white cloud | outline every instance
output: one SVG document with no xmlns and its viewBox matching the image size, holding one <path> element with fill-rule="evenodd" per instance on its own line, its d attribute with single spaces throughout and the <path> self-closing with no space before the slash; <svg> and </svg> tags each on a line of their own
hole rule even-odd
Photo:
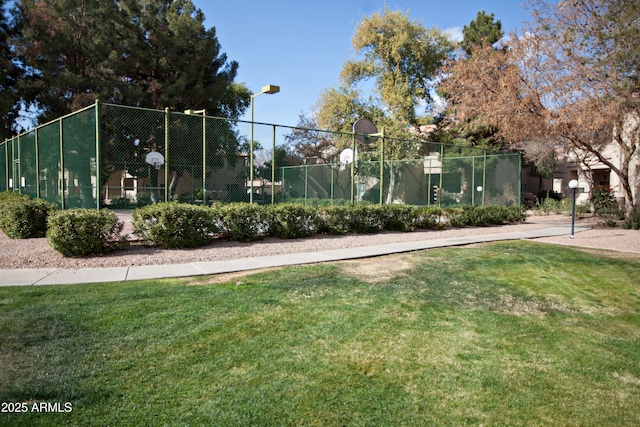
<svg viewBox="0 0 640 427">
<path fill-rule="evenodd" d="M 446 35 L 452 40 L 458 42 L 462 41 L 463 39 L 462 27 L 450 27 L 450 28 L 444 29 L 443 32 Z"/>
</svg>

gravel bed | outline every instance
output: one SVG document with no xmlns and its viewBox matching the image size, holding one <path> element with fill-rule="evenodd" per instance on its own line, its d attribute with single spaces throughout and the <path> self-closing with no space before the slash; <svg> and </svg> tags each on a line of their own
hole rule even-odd
<svg viewBox="0 0 640 427">
<path fill-rule="evenodd" d="M 0 231 L 0 269 L 39 268 L 66 268 L 70 269 L 104 267 L 114 267 L 190 263 L 194 262 L 230 260 L 242 258 L 281 254 L 310 252 L 411 241 L 536 230 L 559 224 L 569 224 L 571 219 L 565 216 L 551 215 L 547 216 L 530 216 L 526 223 L 491 227 L 473 227 L 438 230 L 421 230 L 407 233 L 389 232 L 367 235 L 352 234 L 341 236 L 331 236 L 319 235 L 304 239 L 286 240 L 275 238 L 266 238 L 258 242 L 246 243 L 233 242 L 220 239 L 213 242 L 208 246 L 192 249 L 168 250 L 149 247 L 140 242 L 133 242 L 129 247 L 107 255 L 84 258 L 65 258 L 51 248 L 45 238 L 18 240 L 11 240 Z M 570 239 L 568 235 L 549 238 L 538 239 L 539 241 L 587 247 L 640 253 L 640 231 L 600 227 L 594 218 L 577 220 L 576 225 L 594 226 L 592 230 L 576 233 L 575 239 Z"/>
</svg>

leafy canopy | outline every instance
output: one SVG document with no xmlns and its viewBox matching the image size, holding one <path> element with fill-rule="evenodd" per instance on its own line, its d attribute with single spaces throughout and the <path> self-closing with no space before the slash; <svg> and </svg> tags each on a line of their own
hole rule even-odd
<svg viewBox="0 0 640 427">
<path fill-rule="evenodd" d="M 20 33 L 12 40 L 15 50 L 28 75 L 20 89 L 24 100 L 40 111 L 40 122 L 50 120 L 91 104 L 98 98 L 107 102 L 160 109 L 169 108 L 179 111 L 189 108 L 206 109 L 210 115 L 238 118 L 249 104 L 250 94 L 247 88 L 234 82 L 238 68 L 238 62 L 228 60 L 221 48 L 216 36 L 215 28 L 205 29 L 203 13 L 189 0 L 110 0 L 91 2 L 72 0 L 23 0 L 16 5 L 13 14 L 20 26 Z"/>
<path fill-rule="evenodd" d="M 391 118 L 408 125 L 417 123 L 416 108 L 423 103 L 428 109 L 433 103 L 430 91 L 437 70 L 452 49 L 452 44 L 446 36 L 436 28 L 426 29 L 421 23 L 411 20 L 408 14 L 404 14 L 400 11 L 392 11 L 388 9 L 365 17 L 358 26 L 351 42 L 358 58 L 345 62 L 340 77 L 344 84 L 352 87 L 360 82 L 373 79 L 376 98 Z"/>
</svg>

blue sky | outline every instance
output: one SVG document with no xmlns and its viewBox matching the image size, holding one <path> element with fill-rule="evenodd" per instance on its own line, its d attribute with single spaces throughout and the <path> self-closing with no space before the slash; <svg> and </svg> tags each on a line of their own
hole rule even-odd
<svg viewBox="0 0 640 427">
<path fill-rule="evenodd" d="M 338 78 L 342 64 L 353 55 L 351 39 L 357 25 L 363 17 L 384 9 L 386 4 L 389 9 L 408 12 L 411 18 L 420 22 L 426 27 L 436 27 L 458 33 L 483 9 L 501 20 L 504 32 L 519 31 L 530 17 L 518 0 L 325 0 L 319 1 L 297 0 L 194 0 L 194 4 L 204 12 L 206 28 L 215 27 L 222 49 L 230 59 L 239 62 L 238 82 L 244 83 L 255 93 L 268 84 L 280 85 L 282 92 L 272 95 L 263 95 L 255 99 L 255 121 L 296 126 L 300 112 L 310 112 L 322 90 L 338 84 Z M 249 120 L 249 112 L 242 118 Z"/>
</svg>

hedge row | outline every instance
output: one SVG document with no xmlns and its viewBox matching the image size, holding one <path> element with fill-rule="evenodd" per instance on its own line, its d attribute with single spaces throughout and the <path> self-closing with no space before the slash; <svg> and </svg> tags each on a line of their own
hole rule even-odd
<svg viewBox="0 0 640 427">
<path fill-rule="evenodd" d="M 525 217 L 522 208 L 493 206 L 480 207 L 468 206 L 456 208 L 421 207 L 401 205 L 350 204 L 312 207 L 300 204 L 263 205 L 239 203 L 207 207 L 169 202 L 142 207 L 133 212 L 134 233 L 152 245 L 163 248 L 185 248 L 202 246 L 217 238 L 247 242 L 271 236 L 287 239 L 307 237 L 316 234 L 374 233 L 382 230 L 399 231 L 440 228 L 449 225 L 456 227 L 493 225 L 523 221 Z M 13 193 L 0 193 L 0 227 L 10 238 L 46 237 L 52 247 L 65 256 L 85 256 L 109 252 L 127 242 L 121 235 L 123 224 L 111 210 L 75 209 L 58 211 L 54 204 Z"/>
<path fill-rule="evenodd" d="M 521 208 L 493 206 L 481 207 L 468 206 L 457 208 L 419 207 L 403 205 L 383 205 L 357 204 L 336 206 L 314 207 L 296 204 L 262 205 L 242 203 L 204 207 L 169 202 L 143 207 L 133 212 L 134 233 L 149 243 L 162 248 L 179 248 L 200 246 L 208 243 L 215 238 L 224 238 L 236 241 L 247 242 L 270 236 L 286 239 L 307 237 L 317 233 L 334 234 L 357 233 L 374 233 L 382 230 L 399 231 L 412 231 L 417 228 L 426 229 L 441 228 L 447 225 L 456 227 L 496 225 L 524 221 L 525 215 Z"/>
</svg>

